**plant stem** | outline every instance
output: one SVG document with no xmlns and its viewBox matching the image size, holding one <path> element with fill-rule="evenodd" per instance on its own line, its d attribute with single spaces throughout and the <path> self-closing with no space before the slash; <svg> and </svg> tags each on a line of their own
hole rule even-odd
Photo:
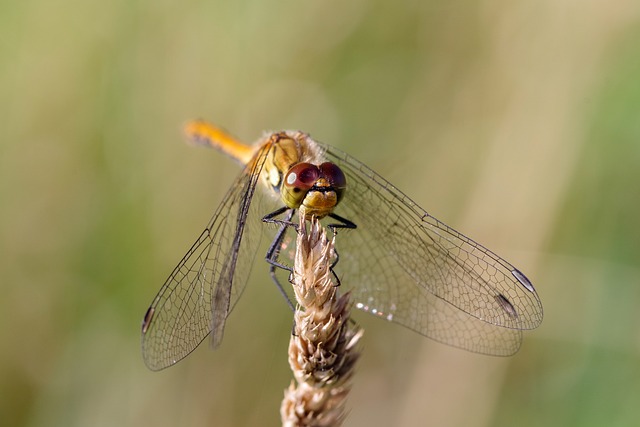
<svg viewBox="0 0 640 427">
<path fill-rule="evenodd" d="M 295 379 L 287 389 L 281 407 L 282 426 L 340 426 L 345 418 L 346 399 L 351 387 L 350 381 L 359 355 L 355 347 L 364 331 L 349 323 L 350 306 L 349 293 L 338 295 L 331 268 L 335 238 L 329 241 L 323 228 L 314 217 L 307 228 L 307 222 L 301 215 L 293 271 L 291 280 L 298 305 L 294 315 L 295 325 L 289 348 L 289 362 Z"/>
</svg>

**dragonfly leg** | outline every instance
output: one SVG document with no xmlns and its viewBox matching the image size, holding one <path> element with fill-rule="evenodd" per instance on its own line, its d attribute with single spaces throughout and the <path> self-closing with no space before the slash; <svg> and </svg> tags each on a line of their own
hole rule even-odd
<svg viewBox="0 0 640 427">
<path fill-rule="evenodd" d="M 332 213 L 327 216 L 340 222 L 338 223 L 334 223 L 326 225 L 331 229 L 334 234 L 337 234 L 337 229 L 343 228 L 346 229 L 356 229 L 357 225 L 351 221 L 338 215 L 334 213 Z"/>
<path fill-rule="evenodd" d="M 296 210 L 284 207 L 269 214 L 262 218 L 263 222 L 268 223 L 279 224 L 280 227 L 266 254 L 265 258 L 266 262 L 270 264 L 270 275 L 272 279 L 285 299 L 292 311 L 294 311 L 295 307 L 278 279 L 276 275 L 276 267 L 287 271 L 291 274 L 293 270 L 288 266 L 279 262 L 278 260 L 287 228 L 291 226 L 297 230 L 297 224 L 293 223 L 291 220 Z M 275 218 L 286 212 L 289 211 L 284 220 Z"/>
<path fill-rule="evenodd" d="M 328 216 L 340 222 L 327 225 L 336 236 L 337 234 L 337 229 L 343 228 L 346 229 L 355 229 L 357 228 L 356 224 L 349 220 L 333 213 Z M 336 280 L 336 286 L 340 286 L 341 284 L 340 280 L 336 273 L 335 274 L 334 268 L 339 261 L 339 254 L 337 248 L 334 247 L 335 258 L 330 266 L 330 270 Z"/>
<path fill-rule="evenodd" d="M 289 208 L 284 206 L 266 215 L 261 220 L 266 223 L 276 224 L 282 226 L 289 227 L 293 227 L 297 233 L 298 229 L 298 225 L 291 220 L 295 212 L 295 209 Z M 275 218 L 288 211 L 289 212 L 284 219 Z"/>
</svg>

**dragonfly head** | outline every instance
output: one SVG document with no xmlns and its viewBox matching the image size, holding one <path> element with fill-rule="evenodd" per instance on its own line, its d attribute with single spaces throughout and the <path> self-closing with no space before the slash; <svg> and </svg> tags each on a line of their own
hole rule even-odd
<svg viewBox="0 0 640 427">
<path fill-rule="evenodd" d="M 306 217 L 314 216 L 321 218 L 331 213 L 337 204 L 342 200 L 346 187 L 346 177 L 340 168 L 333 163 L 327 162 L 323 163 L 318 166 L 303 162 L 295 165 L 289 169 L 284 178 L 281 189 L 281 197 L 286 206 L 295 209 L 299 208 L 304 211 Z"/>
</svg>

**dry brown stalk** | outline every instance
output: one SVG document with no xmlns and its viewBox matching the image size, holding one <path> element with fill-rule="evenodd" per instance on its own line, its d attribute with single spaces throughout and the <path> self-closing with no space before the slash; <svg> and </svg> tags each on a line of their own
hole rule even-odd
<svg viewBox="0 0 640 427">
<path fill-rule="evenodd" d="M 350 381 L 359 355 L 355 347 L 363 331 L 349 324 L 350 301 L 348 292 L 339 297 L 330 268 L 335 240 L 328 241 L 325 230 L 315 218 L 311 220 L 309 230 L 306 221 L 301 217 L 297 241 L 292 282 L 298 306 L 294 315 L 295 325 L 289 348 L 289 362 L 295 378 L 287 390 L 281 406 L 281 415 L 283 426 L 340 426 L 345 417 L 346 398 L 351 387 Z"/>
</svg>

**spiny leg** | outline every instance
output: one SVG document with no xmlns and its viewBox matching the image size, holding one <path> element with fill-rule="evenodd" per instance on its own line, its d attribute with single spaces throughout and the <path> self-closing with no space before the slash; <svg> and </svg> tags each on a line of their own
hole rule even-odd
<svg viewBox="0 0 640 427">
<path fill-rule="evenodd" d="M 291 310 L 294 311 L 295 307 L 278 279 L 276 275 L 276 268 L 280 268 L 287 271 L 291 274 L 294 269 L 281 263 L 278 260 L 287 228 L 291 226 L 297 230 L 297 225 L 291 221 L 296 209 L 291 209 L 287 207 L 283 207 L 266 215 L 262 219 L 263 222 L 277 224 L 280 226 L 277 233 L 268 250 L 265 257 L 266 262 L 270 264 L 270 275 L 272 279 L 277 286 L 280 292 L 284 297 Z M 288 211 L 284 220 L 274 218 Z"/>
<path fill-rule="evenodd" d="M 290 300 L 283 287 L 276 275 L 276 268 L 280 268 L 287 271 L 291 274 L 294 269 L 278 261 L 279 255 L 281 250 L 287 227 L 293 227 L 297 233 L 299 225 L 291 221 L 295 213 L 295 209 L 284 206 L 266 215 L 262 219 L 263 222 L 277 224 L 280 226 L 277 233 L 268 250 L 265 259 L 270 265 L 270 276 L 274 282 L 292 310 L 295 310 L 294 304 Z M 334 235 L 337 235 L 337 230 L 341 228 L 348 229 L 353 229 L 357 228 L 356 224 L 351 221 L 336 214 L 330 213 L 329 217 L 340 222 L 326 225 L 332 231 Z M 330 270 L 336 281 L 336 286 L 340 286 L 341 282 L 334 269 L 339 260 L 339 254 L 336 248 L 334 247 L 335 260 L 330 264 Z M 277 219 L 278 216 L 283 214 L 287 212 L 285 219 Z"/>
<path fill-rule="evenodd" d="M 336 214 L 332 213 L 327 216 L 341 222 L 337 223 L 328 224 L 327 227 L 330 228 L 334 235 L 337 235 L 337 230 L 342 228 L 347 229 L 355 229 L 357 228 L 356 224 L 351 221 Z M 337 264 L 339 260 L 339 254 L 337 249 L 334 245 L 335 260 L 330 264 L 330 270 L 336 280 L 336 286 L 340 286 L 341 283 L 339 278 L 333 269 Z"/>
</svg>

